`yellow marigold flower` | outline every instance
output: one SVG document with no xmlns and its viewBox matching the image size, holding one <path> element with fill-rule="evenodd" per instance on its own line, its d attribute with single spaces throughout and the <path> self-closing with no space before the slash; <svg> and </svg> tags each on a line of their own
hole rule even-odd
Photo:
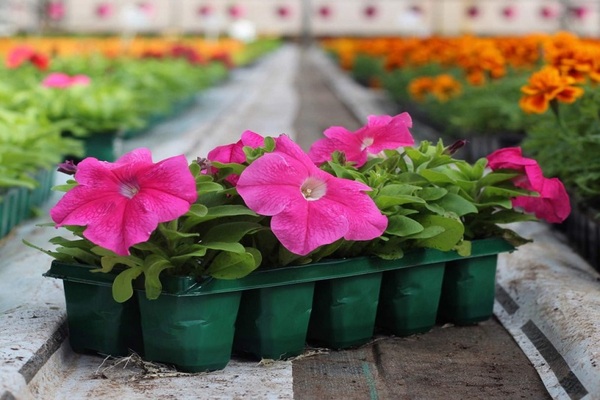
<svg viewBox="0 0 600 400">
<path fill-rule="evenodd" d="M 546 66 L 541 70 L 533 74 L 530 78 L 528 84 L 521 88 L 522 93 L 524 94 L 519 103 L 522 110 L 528 113 L 542 113 L 546 112 L 551 101 L 555 99 L 561 102 L 568 103 L 572 103 L 578 98 L 583 95 L 584 91 L 581 87 L 571 86 L 576 82 L 573 77 L 566 75 L 561 75 L 559 70 L 551 66 Z"/>
</svg>

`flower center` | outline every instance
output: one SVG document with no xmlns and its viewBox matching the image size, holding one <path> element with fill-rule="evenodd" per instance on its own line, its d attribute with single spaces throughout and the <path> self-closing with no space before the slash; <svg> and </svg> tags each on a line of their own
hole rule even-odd
<svg viewBox="0 0 600 400">
<path fill-rule="evenodd" d="M 132 198 L 139 192 L 140 188 L 137 182 L 122 182 L 119 189 L 120 193 L 121 194 L 126 197 L 130 199 Z"/>
<path fill-rule="evenodd" d="M 304 182 L 301 187 L 301 191 L 305 199 L 309 201 L 314 201 L 319 199 L 325 195 L 327 190 L 326 183 L 314 177 L 308 177 Z"/>
<path fill-rule="evenodd" d="M 365 149 L 373 144 L 374 140 L 372 137 L 367 137 L 362 140 L 361 151 Z"/>
</svg>

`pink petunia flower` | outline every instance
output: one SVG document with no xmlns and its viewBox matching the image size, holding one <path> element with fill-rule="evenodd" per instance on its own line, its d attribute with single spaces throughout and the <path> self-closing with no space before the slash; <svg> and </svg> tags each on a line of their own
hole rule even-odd
<svg viewBox="0 0 600 400">
<path fill-rule="evenodd" d="M 276 8 L 276 13 L 279 17 L 283 19 L 288 18 L 291 16 L 292 12 L 291 8 L 289 6 L 285 5 L 281 5 Z"/>
<path fill-rule="evenodd" d="M 89 157 L 79 163 L 74 177 L 78 185 L 66 193 L 58 203 L 51 209 L 50 214 L 57 227 L 67 225 L 86 226 L 84 236 L 93 243 L 121 255 L 128 255 L 130 246 L 147 241 L 159 223 L 173 220 L 186 213 L 197 198 L 196 184 L 184 155 L 172 157 L 153 164 L 150 149 L 140 148 L 127 153 L 113 163 L 102 161 Z"/>
<path fill-rule="evenodd" d="M 542 170 L 536 160 L 523 157 L 521 148 L 517 147 L 500 149 L 487 156 L 488 162 L 488 167 L 493 170 L 502 169 L 508 169 L 517 171 L 523 173 L 522 177 L 517 177 L 514 181 L 515 186 L 523 189 L 537 192 L 540 196 L 519 196 L 512 200 L 513 207 L 519 207 L 526 211 L 534 214 L 538 218 L 543 219 L 551 223 L 559 223 L 565 220 L 570 213 L 571 209 L 569 197 L 561 181 L 556 178 L 549 179 L 544 177 Z"/>
<path fill-rule="evenodd" d="M 243 148 L 247 146 L 254 148 L 262 147 L 264 144 L 264 138 L 260 135 L 249 130 L 247 130 L 242 133 L 240 140 L 236 143 L 217 147 L 210 151 L 207 156 L 207 160 L 223 163 L 242 163 L 246 162 L 246 157 Z M 225 179 L 235 186 L 239 178 L 239 175 L 232 174 Z M 216 168 L 212 167 L 209 171 L 211 173 L 216 173 Z"/>
<path fill-rule="evenodd" d="M 234 4 L 228 8 L 228 12 L 229 16 L 233 19 L 239 19 L 245 16 L 245 10 L 243 6 L 238 4 Z"/>
<path fill-rule="evenodd" d="M 80 75 L 70 76 L 66 74 L 62 73 L 50 73 L 42 82 L 43 87 L 58 88 L 67 88 L 73 86 L 86 86 L 90 84 L 91 80 L 88 76 L 84 75 Z"/>
<path fill-rule="evenodd" d="M 515 7 L 511 6 L 507 6 L 502 9 L 502 15 L 507 19 L 511 19 L 515 17 L 516 17 L 517 11 Z"/>
<path fill-rule="evenodd" d="M 412 120 L 408 113 L 403 113 L 393 117 L 389 116 L 369 116 L 367 125 L 354 132 L 350 132 L 345 128 L 336 126 L 328 128 L 323 134 L 327 137 L 316 141 L 311 147 L 309 154 L 310 158 L 318 165 L 330 160 L 333 152 L 338 151 L 345 153 L 346 160 L 353 162 L 359 167 L 366 163 L 369 154 L 376 154 L 387 149 L 396 149 L 403 146 L 410 146 L 414 144 L 414 140 L 408 129 L 412 126 Z"/>
<path fill-rule="evenodd" d="M 363 14 L 368 18 L 373 18 L 377 16 L 378 10 L 374 5 L 367 5 L 363 10 Z"/>
<path fill-rule="evenodd" d="M 557 178 L 551 178 L 542 180 L 541 186 L 535 190 L 539 193 L 539 197 L 533 197 L 523 196 L 515 198 L 512 202 L 513 206 L 522 208 L 525 211 L 533 213 L 537 218 L 545 220 L 550 223 L 562 223 L 569 215 L 571 210 L 569 197 L 562 182 Z"/>
<path fill-rule="evenodd" d="M 53 1 L 47 4 L 47 14 L 51 20 L 58 20 L 62 19 L 65 15 L 65 8 L 64 4 L 60 1 Z"/>
<path fill-rule="evenodd" d="M 342 237 L 348 240 L 371 240 L 381 235 L 387 227 L 387 219 L 379 210 L 373 201 L 365 192 L 372 189 L 368 186 L 357 181 L 338 178 L 318 168 L 302 150 L 299 146 L 284 134 L 276 139 L 275 152 L 265 154 L 248 166 L 240 176 L 237 186 L 238 192 L 249 208 L 261 215 L 272 216 L 271 229 L 283 246 L 295 254 L 306 255 L 320 246 L 332 243 Z"/>
<path fill-rule="evenodd" d="M 114 12 L 113 5 L 109 3 L 100 3 L 96 8 L 96 14 L 99 18 L 104 19 L 108 18 L 112 16 Z"/>
<path fill-rule="evenodd" d="M 540 16 L 545 19 L 554 19 L 558 17 L 559 13 L 559 12 L 556 8 L 549 6 L 545 6 L 540 9 Z"/>
</svg>

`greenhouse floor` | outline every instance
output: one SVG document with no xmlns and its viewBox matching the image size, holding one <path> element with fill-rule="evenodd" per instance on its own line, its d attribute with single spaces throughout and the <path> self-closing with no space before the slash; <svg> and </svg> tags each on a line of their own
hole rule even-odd
<svg viewBox="0 0 600 400">
<path fill-rule="evenodd" d="M 600 276 L 567 246 L 565 238 L 544 224 L 517 224 L 514 229 L 535 241 L 499 258 L 494 318 L 473 327 L 437 326 L 430 332 L 403 338 L 376 335 L 372 342 L 357 349 L 338 351 L 310 347 L 303 355 L 288 361 L 233 359 L 223 371 L 199 374 L 183 374 L 161 365 L 143 362 L 135 355 L 119 360 L 73 353 L 68 345 L 62 282 L 41 276 L 49 268 L 49 257 L 22 244 L 22 238 L 42 247 L 56 234 L 53 228 L 35 226 L 49 220 L 45 216 L 18 227 L 0 243 L 0 400 L 27 399 L 293 399 L 600 399 Z M 141 146 L 151 148 L 155 160 L 183 153 L 190 159 L 205 155 L 213 146 L 235 142 L 246 128 L 264 135 L 290 134 L 306 149 L 328 126 L 341 125 L 353 130 L 363 125 L 368 114 L 398 113 L 382 94 L 359 87 L 341 73 L 318 50 L 289 44 L 252 66 L 234 72 L 226 82 L 199 95 L 194 106 L 176 118 L 157 125 L 148 134 L 122 142 L 122 152 Z M 433 134 L 415 122 L 412 132 L 418 139 Z"/>
</svg>

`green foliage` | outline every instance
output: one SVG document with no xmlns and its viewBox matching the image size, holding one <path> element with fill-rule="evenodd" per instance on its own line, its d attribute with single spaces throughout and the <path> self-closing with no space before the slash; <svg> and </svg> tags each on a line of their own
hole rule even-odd
<svg viewBox="0 0 600 400">
<path fill-rule="evenodd" d="M 520 88 L 527 83 L 528 73 L 521 71 L 510 71 L 505 77 L 488 81 L 484 85 L 474 86 L 467 82 L 462 71 L 456 68 L 451 69 L 442 67 L 436 64 L 428 64 L 421 67 L 401 68 L 388 73 L 382 78 L 383 85 L 392 99 L 404 106 L 408 105 L 416 110 L 421 118 L 444 134 L 456 138 L 512 132 L 522 133 L 539 119 L 537 115 L 524 114 L 519 106 L 519 100 L 521 96 Z M 426 97 L 424 101 L 419 103 L 412 99 L 408 90 L 408 86 L 413 79 L 425 76 L 435 76 L 444 73 L 449 73 L 462 84 L 462 93 L 442 103 L 432 95 Z"/>
<path fill-rule="evenodd" d="M 375 80 L 380 78 L 384 72 L 384 59 L 362 54 L 358 54 L 355 59 L 350 73 L 355 80 L 365 86 L 370 86 L 373 82 Z"/>
<path fill-rule="evenodd" d="M 39 185 L 34 176 L 41 169 L 53 169 L 56 164 L 61 161 L 64 154 L 82 154 L 82 148 L 80 142 L 62 137 L 59 126 L 50 122 L 46 117 L 32 107 L 22 112 L 17 112 L 0 109 L 0 187 L 23 186 L 32 189 Z"/>
<path fill-rule="evenodd" d="M 190 168 L 196 179 L 198 187 L 210 188 L 202 191 L 197 201 L 186 214 L 176 220 L 160 224 L 148 241 L 131 246 L 129 256 L 120 256 L 109 250 L 96 246 L 83 236 L 84 227 L 65 227 L 73 234 L 72 238 L 57 237 L 50 241 L 57 247 L 53 251 L 41 250 L 62 262 L 81 263 L 98 266 L 97 272 L 108 273 L 118 268 L 119 272 L 113 286 L 113 295 L 116 301 L 122 302 L 130 298 L 139 276 L 143 276 L 143 282 L 147 297 L 151 299 L 157 298 L 162 290 L 159 277 L 161 273 L 182 276 L 193 276 L 199 278 L 210 276 L 220 279 L 235 279 L 243 277 L 257 268 L 262 263 L 262 254 L 253 244 L 252 237 L 269 234 L 267 227 L 261 223 L 264 217 L 259 216 L 243 205 L 239 197 L 230 195 L 231 190 L 222 183 L 214 181 L 213 176 L 202 173 L 197 163 L 193 162 Z"/>
<path fill-rule="evenodd" d="M 517 175 L 486 170 L 486 159 L 481 159 L 473 164 L 453 158 L 440 140 L 436 145 L 424 141 L 416 148 L 407 147 L 400 151 L 385 151 L 385 157 L 374 159 L 359 169 L 346 165 L 331 162 L 324 168 L 339 177 L 351 177 L 367 184 L 373 189 L 371 195 L 378 207 L 388 218 L 388 226 L 384 234 L 366 245 L 356 242 L 362 255 L 371 254 L 387 259 L 401 258 L 406 250 L 416 248 L 431 248 L 443 251 L 455 250 L 464 255 L 470 254 L 470 240 L 501 236 L 515 245 L 523 244 L 525 240 L 501 225 L 515 221 L 536 220 L 532 217 L 512 208 L 511 199 L 520 195 L 532 195 L 532 193 L 515 187 L 512 180 Z M 358 253 L 352 245 L 343 245 L 334 252 L 335 256 L 346 257 Z"/>
<path fill-rule="evenodd" d="M 527 131 L 527 136 L 523 143 L 523 149 L 534 157 L 547 175 L 559 177 L 572 194 L 593 206 L 597 207 L 600 203 L 600 159 L 598 155 L 600 151 L 600 89 L 593 87 L 587 87 L 584 96 L 573 105 L 561 104 L 556 109 L 561 114 L 557 116 L 552 112 L 548 112 L 542 115 L 539 121 Z"/>
</svg>

